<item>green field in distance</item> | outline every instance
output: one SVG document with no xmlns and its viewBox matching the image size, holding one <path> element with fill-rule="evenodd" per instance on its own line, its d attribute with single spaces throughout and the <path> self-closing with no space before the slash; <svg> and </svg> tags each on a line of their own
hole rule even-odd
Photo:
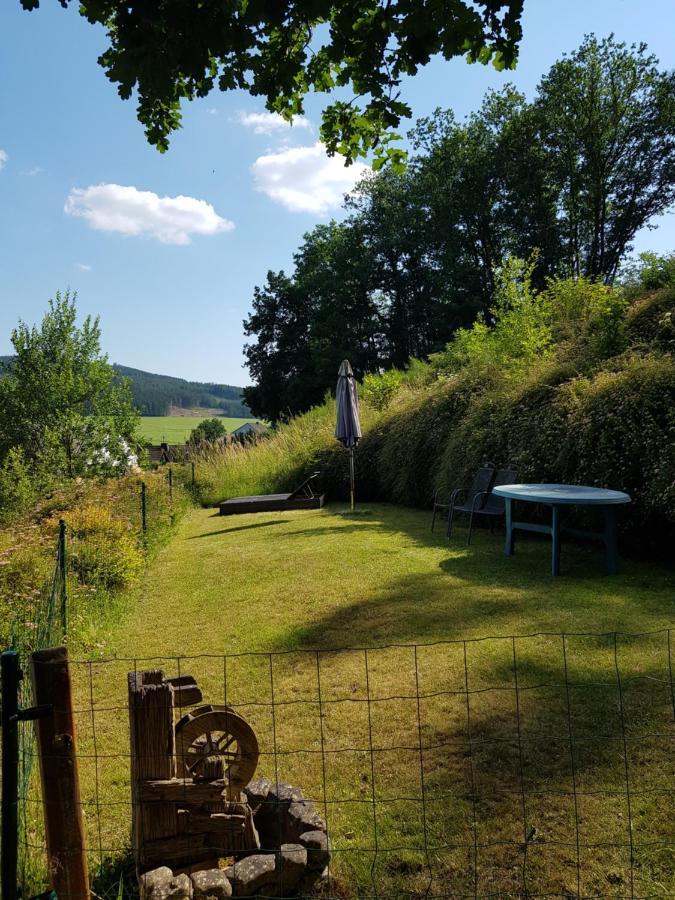
<svg viewBox="0 0 675 900">
<path fill-rule="evenodd" d="M 198 424 L 210 416 L 145 416 L 140 419 L 139 432 L 144 439 L 151 443 L 158 444 L 164 441 L 170 443 L 185 443 L 191 432 Z M 229 433 L 246 422 L 255 421 L 255 418 L 243 418 L 217 417 L 221 419 L 226 429 Z"/>
</svg>

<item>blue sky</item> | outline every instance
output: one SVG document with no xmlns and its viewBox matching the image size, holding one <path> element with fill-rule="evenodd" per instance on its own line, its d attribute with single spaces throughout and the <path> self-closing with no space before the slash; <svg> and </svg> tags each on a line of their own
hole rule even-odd
<svg viewBox="0 0 675 900">
<path fill-rule="evenodd" d="M 339 212 L 339 197 L 349 185 L 351 173 L 326 160 L 316 138 L 323 97 L 309 99 L 306 120 L 290 130 L 265 117 L 262 104 L 242 93 L 215 95 L 186 107 L 183 130 L 174 135 L 169 153 L 162 155 L 146 143 L 132 102 L 122 102 L 96 62 L 106 38 L 71 9 L 63 11 L 56 0 L 43 0 L 40 10 L 26 14 L 17 0 L 3 0 L 0 10 L 0 354 L 10 352 L 9 333 L 19 317 L 31 323 L 40 319 L 49 297 L 68 286 L 78 291 L 81 312 L 101 314 L 104 348 L 114 362 L 192 379 L 244 384 L 242 320 L 248 312 L 254 285 L 263 283 L 268 269 L 291 268 L 292 256 L 305 230 Z M 531 97 L 540 77 L 562 53 L 573 50 L 587 33 L 646 43 L 665 68 L 675 68 L 675 3 L 671 0 L 525 0 L 524 37 L 517 71 L 504 73 L 458 61 L 435 61 L 403 86 L 415 118 L 430 114 L 436 106 L 452 108 L 460 118 L 478 107 L 485 91 L 510 81 Z M 658 230 L 640 233 L 635 249 L 675 250 L 675 216 L 661 218 Z"/>
</svg>

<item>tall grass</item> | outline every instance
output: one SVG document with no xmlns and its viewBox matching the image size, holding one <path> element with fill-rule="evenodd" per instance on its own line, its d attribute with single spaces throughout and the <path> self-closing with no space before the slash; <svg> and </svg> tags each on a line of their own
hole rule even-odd
<svg viewBox="0 0 675 900">
<path fill-rule="evenodd" d="M 200 500 L 208 507 L 230 497 L 269 493 L 293 489 L 299 481 L 315 468 L 324 468 L 328 457 L 341 449 L 334 436 L 335 418 L 335 400 L 327 399 L 325 403 L 279 427 L 270 436 L 255 443 L 216 443 L 202 449 L 196 464 L 196 483 Z M 371 425 L 377 417 L 376 411 L 364 408 L 363 425 Z M 335 488 L 335 480 L 330 483 Z"/>
</svg>

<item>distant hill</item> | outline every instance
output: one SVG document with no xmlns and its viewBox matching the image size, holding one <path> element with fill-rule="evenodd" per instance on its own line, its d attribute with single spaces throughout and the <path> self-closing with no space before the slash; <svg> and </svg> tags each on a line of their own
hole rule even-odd
<svg viewBox="0 0 675 900">
<path fill-rule="evenodd" d="M 155 374 L 120 365 L 113 364 L 117 373 L 130 379 L 134 402 L 142 415 L 165 416 L 171 412 L 171 406 L 184 409 L 197 408 L 217 410 L 223 415 L 231 417 L 251 417 L 250 409 L 242 402 L 242 388 L 223 384 L 194 382 L 166 375 Z"/>
<path fill-rule="evenodd" d="M 194 382 L 166 375 L 160 375 L 120 365 L 114 363 L 114 368 L 118 374 L 130 378 L 134 402 L 142 415 L 165 416 L 175 411 L 172 407 L 180 409 L 207 409 L 225 416 L 239 418 L 249 418 L 252 414 L 242 400 L 242 388 L 223 384 Z M 0 357 L 0 363 L 11 363 L 11 356 Z"/>
</svg>

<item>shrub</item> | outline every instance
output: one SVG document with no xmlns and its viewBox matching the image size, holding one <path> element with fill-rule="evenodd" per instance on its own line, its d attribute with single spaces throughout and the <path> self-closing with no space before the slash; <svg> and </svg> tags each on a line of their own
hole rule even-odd
<svg viewBox="0 0 675 900">
<path fill-rule="evenodd" d="M 661 255 L 654 252 L 647 251 L 639 254 L 637 263 L 628 266 L 623 273 L 625 284 L 634 289 L 655 290 L 665 287 L 675 287 L 675 253 Z"/>
<path fill-rule="evenodd" d="M 197 427 L 192 430 L 188 442 L 198 446 L 205 443 L 217 441 L 225 437 L 227 433 L 224 423 L 221 418 L 213 417 L 202 421 Z"/>
<path fill-rule="evenodd" d="M 49 555 L 49 549 L 43 545 L 36 530 L 31 528 L 22 528 L 0 533 L 0 646 L 9 647 L 13 631 L 17 628 L 25 634 L 36 633 L 40 626 L 39 616 L 35 615 L 35 610 L 39 608 L 45 584 L 53 569 L 53 560 Z"/>
<path fill-rule="evenodd" d="M 32 471 L 22 448 L 13 447 L 7 453 L 0 467 L 0 521 L 5 521 L 15 514 L 23 512 L 35 502 L 39 489 L 36 476 Z"/>
<path fill-rule="evenodd" d="M 379 374 L 365 374 L 360 392 L 360 399 L 376 410 L 381 411 L 387 408 L 403 382 L 403 373 L 395 369 Z"/>
<path fill-rule="evenodd" d="M 556 343 L 571 342 L 576 344 L 576 354 L 582 353 L 585 346 L 592 360 L 605 359 L 623 352 L 627 344 L 625 322 L 627 301 L 623 291 L 583 278 L 556 279 L 550 281 L 543 296 L 543 300 L 549 312 L 552 331 Z"/>
<path fill-rule="evenodd" d="M 533 291 L 531 280 L 536 261 L 536 254 L 527 262 L 514 257 L 510 258 L 496 274 L 495 301 L 488 320 L 480 319 L 469 329 L 459 329 L 445 350 L 432 356 L 432 363 L 437 371 L 455 373 L 468 369 L 481 373 L 493 372 L 505 377 L 516 377 L 536 361 L 550 355 L 552 344 L 552 334 L 550 324 L 550 309 L 545 297 Z"/>
<path fill-rule="evenodd" d="M 655 292 L 635 302 L 628 311 L 626 319 L 627 335 L 631 345 L 642 348 L 659 350 L 671 353 L 675 351 L 675 287 L 668 287 Z"/>
<path fill-rule="evenodd" d="M 126 587 L 136 579 L 143 567 L 143 556 L 129 521 L 116 516 L 112 510 L 105 506 L 90 504 L 70 510 L 66 519 L 70 538 L 68 560 L 70 569 L 76 574 L 81 583 L 116 589 Z"/>
</svg>

